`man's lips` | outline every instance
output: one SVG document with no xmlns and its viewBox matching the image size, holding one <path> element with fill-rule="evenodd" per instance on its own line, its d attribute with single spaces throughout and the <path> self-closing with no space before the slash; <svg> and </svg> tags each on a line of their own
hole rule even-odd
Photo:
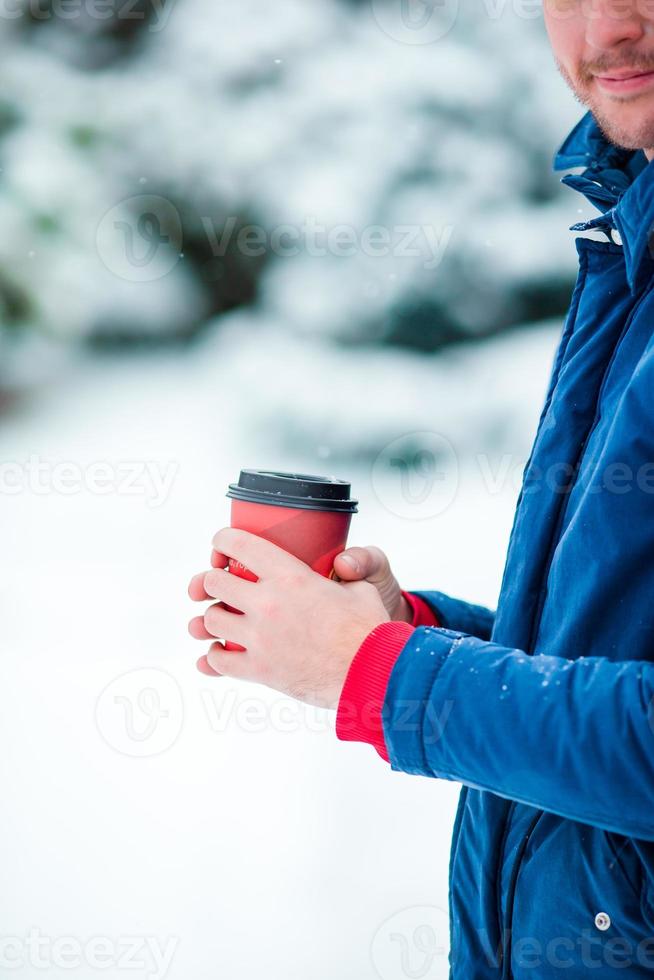
<svg viewBox="0 0 654 980">
<path fill-rule="evenodd" d="M 650 71 L 639 71 L 631 69 L 618 69 L 602 74 L 596 74 L 595 78 L 599 86 L 608 92 L 619 93 L 624 93 L 637 91 L 646 87 L 654 82 L 654 70 Z"/>
</svg>

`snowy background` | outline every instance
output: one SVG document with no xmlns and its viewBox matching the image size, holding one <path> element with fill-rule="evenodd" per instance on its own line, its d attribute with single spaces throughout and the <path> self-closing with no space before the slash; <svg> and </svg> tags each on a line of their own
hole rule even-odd
<svg viewBox="0 0 654 980">
<path fill-rule="evenodd" d="M 576 266 L 570 231 L 581 204 L 549 170 L 552 153 L 580 112 L 554 70 L 539 12 L 529 3 L 437 3 L 430 15 L 392 0 L 177 0 L 169 3 L 0 0 L 0 430 L 4 562 L 0 568 L 3 828 L 0 966 L 18 977 L 136 977 L 177 980 L 289 980 L 446 978 L 448 848 L 457 787 L 392 773 L 370 748 L 336 742 L 332 717 L 246 685 L 203 677 L 193 670 L 198 646 L 186 635 L 188 578 L 207 564 L 210 535 L 229 520 L 225 490 L 243 465 L 326 473 L 350 480 L 360 504 L 350 541 L 384 547 L 404 588 L 437 588 L 494 606 L 516 497 Z M 410 487 L 398 483 L 397 457 L 406 460 Z"/>
</svg>

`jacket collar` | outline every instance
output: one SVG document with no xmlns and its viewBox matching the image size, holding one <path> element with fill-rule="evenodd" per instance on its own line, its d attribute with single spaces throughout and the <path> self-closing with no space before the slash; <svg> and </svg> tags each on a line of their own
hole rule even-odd
<svg viewBox="0 0 654 980">
<path fill-rule="evenodd" d="M 591 112 L 587 112 L 566 138 L 554 156 L 553 167 L 555 171 L 583 167 L 582 173 L 564 175 L 561 182 L 583 193 L 588 200 L 602 212 L 600 216 L 571 226 L 572 231 L 583 231 L 598 227 L 616 240 L 616 235 L 611 236 L 612 229 L 617 230 L 624 249 L 627 277 L 631 290 L 635 291 L 654 274 L 654 161 L 648 161 L 642 150 L 628 150 L 611 143 L 602 133 Z"/>
</svg>

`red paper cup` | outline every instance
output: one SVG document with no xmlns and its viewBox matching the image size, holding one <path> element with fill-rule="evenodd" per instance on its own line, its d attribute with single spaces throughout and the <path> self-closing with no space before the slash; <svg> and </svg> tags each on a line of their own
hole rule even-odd
<svg viewBox="0 0 654 980">
<path fill-rule="evenodd" d="M 333 564 L 335 557 L 346 548 L 352 514 L 357 512 L 357 501 L 350 498 L 350 483 L 328 477 L 291 473 L 246 469 L 241 471 L 238 483 L 230 485 L 227 496 L 231 498 L 231 526 L 255 534 L 268 540 L 294 555 L 320 574 L 330 578 L 334 576 Z M 229 559 L 229 572 L 256 582 L 256 576 L 235 559 Z M 239 644 L 225 642 L 226 650 L 244 650 Z"/>
</svg>

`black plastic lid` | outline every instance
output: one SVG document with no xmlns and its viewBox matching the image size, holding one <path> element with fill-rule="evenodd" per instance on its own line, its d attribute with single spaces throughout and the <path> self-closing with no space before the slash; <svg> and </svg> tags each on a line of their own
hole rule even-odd
<svg viewBox="0 0 654 980">
<path fill-rule="evenodd" d="M 240 473 L 239 482 L 230 484 L 227 496 L 234 499 L 271 505 L 286 506 L 302 509 L 356 513 L 358 501 L 350 499 L 351 483 L 328 477 L 303 474 L 251 469 L 242 469 Z"/>
</svg>

